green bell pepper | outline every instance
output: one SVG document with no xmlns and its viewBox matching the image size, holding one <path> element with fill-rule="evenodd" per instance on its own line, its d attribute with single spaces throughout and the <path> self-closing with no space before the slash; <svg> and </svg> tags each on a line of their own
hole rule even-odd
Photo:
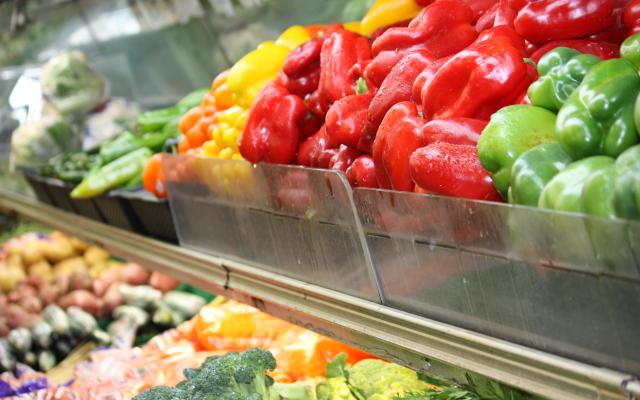
<svg viewBox="0 0 640 400">
<path fill-rule="evenodd" d="M 640 91 L 640 77 L 632 63 L 624 59 L 612 59 L 598 63 L 592 67 L 578 87 L 564 104 L 558 113 L 557 126 L 558 140 L 568 154 L 575 160 L 595 155 L 604 155 L 616 157 L 628 148 L 636 144 L 639 140 L 634 121 L 634 103 Z"/>
<path fill-rule="evenodd" d="M 557 112 L 562 106 L 582 81 L 587 73 L 593 66 L 602 60 L 592 54 L 585 54 L 581 53 L 576 50 L 564 47 L 558 47 L 543 56 L 536 67 L 539 73 L 539 78 L 529 86 L 528 92 L 528 96 L 533 105 L 546 108 L 553 111 Z"/>
<path fill-rule="evenodd" d="M 583 188 L 582 197 L 583 211 L 588 214 L 608 218 L 615 218 L 616 214 L 614 209 L 613 196 L 615 183 L 617 175 L 617 170 L 615 165 L 610 166 L 592 173 L 587 179 Z"/>
<path fill-rule="evenodd" d="M 103 165 L 107 164 L 131 152 L 144 147 L 143 143 L 140 139 L 140 137 L 128 131 L 125 131 L 109 142 L 104 144 L 100 148 L 99 152 Z"/>
<path fill-rule="evenodd" d="M 571 162 L 570 157 L 563 151 L 561 146 L 557 143 L 545 143 L 532 148 L 526 151 L 520 155 L 512 166 L 509 193 L 509 203 L 526 205 L 536 207 L 538 204 L 541 193 L 548 182 L 560 171 L 567 167 Z"/>
<path fill-rule="evenodd" d="M 88 198 L 93 197 L 126 184 L 134 180 L 137 176 L 141 174 L 148 159 L 152 156 L 152 152 L 146 148 L 142 148 L 125 155 L 89 174 L 71 193 L 71 198 Z"/>
<path fill-rule="evenodd" d="M 583 189 L 591 175 L 614 164 L 614 159 L 607 156 L 593 156 L 572 163 L 552 178 L 543 190 L 539 200 L 538 207 L 557 210 L 575 212 L 584 212 L 582 195 Z"/>
<path fill-rule="evenodd" d="M 640 69 L 640 33 L 637 33 L 629 37 L 621 44 L 620 51 L 621 57 L 626 59 L 630 61 L 637 68 L 635 69 Z"/>
<path fill-rule="evenodd" d="M 622 218 L 635 219 L 640 219 L 640 144 L 629 149 L 619 156 L 616 163 L 617 174 L 613 190 L 613 205 L 617 216 Z"/>
<path fill-rule="evenodd" d="M 556 134 L 555 130 L 556 118 L 554 113 L 544 108 L 527 105 L 512 105 L 501 109 L 492 115 L 489 123 L 482 132 L 477 145 L 479 159 L 483 167 L 491 173 L 494 185 L 503 198 L 507 200 L 512 166 L 518 156 L 527 150 L 539 144 L 556 142 Z"/>
</svg>

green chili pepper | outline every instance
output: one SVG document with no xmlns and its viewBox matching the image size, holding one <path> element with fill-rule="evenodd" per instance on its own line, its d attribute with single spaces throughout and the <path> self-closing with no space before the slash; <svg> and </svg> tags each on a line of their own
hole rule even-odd
<svg viewBox="0 0 640 400">
<path fill-rule="evenodd" d="M 150 111 L 141 114 L 138 119 L 138 127 L 141 132 L 146 133 L 161 131 L 166 124 L 182 114 L 181 109 L 176 106 Z"/>
<path fill-rule="evenodd" d="M 144 144 L 139 137 L 128 131 L 125 131 L 111 141 L 105 144 L 100 147 L 100 155 L 103 165 L 111 162 L 123 156 L 144 146 Z"/>
<path fill-rule="evenodd" d="M 112 162 L 99 168 L 99 169 L 87 176 L 71 193 L 71 198 L 90 198 L 108 191 L 117 188 L 130 182 L 137 176 L 141 174 L 148 159 L 152 156 L 152 152 L 146 148 L 141 148 L 123 156 Z"/>
</svg>

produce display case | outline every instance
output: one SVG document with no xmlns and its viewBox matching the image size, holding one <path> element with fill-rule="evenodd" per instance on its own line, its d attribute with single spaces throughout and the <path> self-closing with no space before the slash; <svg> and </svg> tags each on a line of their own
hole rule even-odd
<svg viewBox="0 0 640 400">
<path fill-rule="evenodd" d="M 640 223 L 624 219 L 605 219 L 586 215 L 436 195 L 352 187 L 344 173 L 333 170 L 205 157 L 203 146 L 193 146 L 198 155 L 164 155 L 162 160 L 168 199 L 160 199 L 143 190 L 114 190 L 86 200 L 70 199 L 72 184 L 26 175 L 38 202 L 0 188 L 0 207 L 101 244 L 117 255 L 144 263 L 175 278 L 240 301 L 304 327 L 348 343 L 380 357 L 455 382 L 465 382 L 469 373 L 485 376 L 547 399 L 620 399 L 640 397 L 640 348 L 637 333 L 640 329 L 640 251 L 637 247 Z M 362 19 L 353 9 L 367 9 L 370 2 L 272 0 L 208 2 L 185 1 L 178 12 L 152 5 L 93 1 L 76 17 L 74 4 L 64 3 L 61 13 L 39 18 L 64 21 L 52 39 L 30 49 L 23 55 L 36 64 L 62 49 L 75 48 L 101 61 L 92 63 L 109 80 L 112 93 L 138 101 L 145 110 L 173 105 L 183 94 L 202 86 L 266 39 L 276 38 L 293 21 L 302 25 Z M 123 33 L 97 29 L 114 18 L 123 21 Z"/>
</svg>

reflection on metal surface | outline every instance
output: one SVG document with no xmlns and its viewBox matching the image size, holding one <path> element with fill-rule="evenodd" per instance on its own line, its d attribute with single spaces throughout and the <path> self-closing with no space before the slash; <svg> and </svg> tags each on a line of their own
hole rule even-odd
<svg viewBox="0 0 640 400">
<path fill-rule="evenodd" d="M 640 385 L 631 376 L 573 361 L 438 322 L 327 289 L 225 258 L 212 256 L 159 242 L 60 211 L 13 194 L 0 191 L 0 207 L 13 210 L 33 220 L 101 244 L 114 254 L 137 261 L 189 283 L 259 307 L 267 312 L 313 330 L 339 339 L 382 357 L 422 370 L 428 365 L 430 372 L 445 378 L 463 379 L 463 368 L 551 399 L 576 400 L 595 399 L 602 400 L 627 398 L 625 392 L 640 395 Z"/>
</svg>

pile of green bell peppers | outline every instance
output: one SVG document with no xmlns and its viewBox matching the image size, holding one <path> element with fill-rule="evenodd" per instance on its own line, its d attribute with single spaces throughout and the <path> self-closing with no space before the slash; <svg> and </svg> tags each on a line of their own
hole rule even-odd
<svg viewBox="0 0 640 400">
<path fill-rule="evenodd" d="M 556 48 L 541 58 L 537 66 L 539 77 L 529 88 L 527 94 L 532 104 L 505 107 L 494 114 L 478 141 L 478 153 L 481 163 L 492 175 L 494 186 L 509 203 L 573 212 L 580 212 L 607 218 L 640 219 L 640 33 L 626 39 L 621 48 L 621 58 L 605 60 L 567 48 Z"/>
</svg>

